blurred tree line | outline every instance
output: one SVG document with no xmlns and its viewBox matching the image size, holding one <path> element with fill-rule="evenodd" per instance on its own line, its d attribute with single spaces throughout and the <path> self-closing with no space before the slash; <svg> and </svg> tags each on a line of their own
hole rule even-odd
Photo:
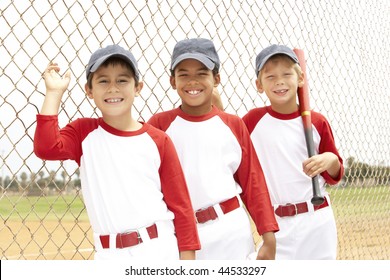
<svg viewBox="0 0 390 280">
<path fill-rule="evenodd" d="M 14 177 L 5 176 L 5 178 L 0 177 L 0 187 L 2 192 L 6 191 L 9 192 L 24 193 L 28 195 L 38 195 L 63 192 L 68 193 L 81 188 L 79 168 L 74 173 L 70 175 L 64 170 L 61 171 L 60 178 L 57 178 L 58 171 L 51 171 L 47 174 L 43 171 L 27 174 L 26 172 L 22 172 L 18 175 L 12 176 Z M 342 181 L 341 186 L 377 186 L 390 185 L 390 167 L 382 165 L 370 165 L 366 163 L 358 161 L 353 157 L 349 157 L 345 162 L 345 173 Z"/>
<path fill-rule="evenodd" d="M 358 161 L 353 157 L 348 157 L 344 164 L 345 166 L 345 172 L 343 180 L 343 184 L 346 186 L 381 186 L 390 184 L 390 167 L 383 165 L 370 165 L 366 163 Z"/>
<path fill-rule="evenodd" d="M 0 186 L 3 193 L 4 191 L 11 192 L 24 193 L 27 195 L 32 196 L 38 196 L 44 194 L 58 193 L 61 192 L 69 193 L 82 187 L 81 186 L 79 169 L 75 169 L 77 170 L 70 176 L 65 170 L 61 170 L 60 179 L 57 178 L 57 171 L 51 171 L 47 174 L 43 171 L 36 173 L 32 172 L 29 174 L 25 172 L 22 172 L 18 175 L 11 177 L 6 175 L 4 178 L 0 177 Z"/>
</svg>

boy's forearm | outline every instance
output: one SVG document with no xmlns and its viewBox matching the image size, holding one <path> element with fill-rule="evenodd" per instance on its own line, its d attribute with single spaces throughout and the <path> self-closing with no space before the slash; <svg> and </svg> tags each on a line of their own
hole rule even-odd
<svg viewBox="0 0 390 280">
<path fill-rule="evenodd" d="M 57 115 L 59 111 L 59 109 L 61 102 L 62 94 L 57 94 L 59 93 L 47 91 L 46 94 L 40 113 L 42 115 Z"/>
<path fill-rule="evenodd" d="M 195 260 L 195 251 L 181 251 L 180 254 L 180 260 Z"/>
<path fill-rule="evenodd" d="M 258 260 L 274 260 L 276 255 L 276 240 L 274 232 L 267 232 L 262 235 L 263 243 L 262 247 L 259 250 L 257 257 Z"/>
<path fill-rule="evenodd" d="M 223 111 L 224 110 L 222 102 L 219 91 L 218 91 L 217 87 L 215 87 L 213 88 L 212 97 L 212 104 L 218 108 L 219 109 Z"/>
<path fill-rule="evenodd" d="M 333 178 L 337 178 L 339 175 L 341 167 L 340 164 L 338 157 L 334 154 L 330 152 L 328 152 L 326 153 L 329 158 L 331 158 L 331 162 L 330 166 L 327 170 L 328 174 Z"/>
<path fill-rule="evenodd" d="M 268 245 L 266 246 L 275 247 L 276 249 L 276 240 L 274 232 L 267 232 L 262 235 L 262 236 L 264 244 Z"/>
<path fill-rule="evenodd" d="M 71 77 L 71 73 L 69 69 L 63 76 L 58 75 L 60 69 L 57 63 L 51 62 L 48 66 L 43 74 L 44 82 L 45 80 L 46 92 L 44 102 L 40 111 L 40 115 L 57 115 L 59 111 L 61 100 L 64 93 L 68 87 Z"/>
</svg>

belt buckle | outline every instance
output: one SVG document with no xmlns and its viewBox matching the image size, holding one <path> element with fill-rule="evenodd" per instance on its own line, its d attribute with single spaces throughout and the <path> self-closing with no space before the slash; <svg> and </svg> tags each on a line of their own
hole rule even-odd
<svg viewBox="0 0 390 280">
<path fill-rule="evenodd" d="M 206 211 L 205 213 L 207 213 L 206 216 L 207 214 L 210 218 L 209 217 L 208 221 L 217 219 L 218 217 L 218 216 L 215 211 L 214 206 L 211 206 L 207 207 L 199 209 L 194 213 L 196 222 L 198 224 L 202 224 L 206 222 L 199 222 L 198 220 L 197 213 L 203 212 Z M 216 217 L 214 218 L 209 216 L 212 216 L 210 215 L 210 211 L 214 211 L 216 215 Z"/>
<path fill-rule="evenodd" d="M 142 243 L 142 240 L 140 234 L 138 230 L 136 230 L 137 236 L 137 243 L 138 241 L 137 245 L 138 244 Z"/>
<path fill-rule="evenodd" d="M 136 232 L 137 236 L 137 245 L 143 242 L 140 241 L 142 240 L 139 232 L 138 229 L 131 232 Z"/>
<path fill-rule="evenodd" d="M 208 208 L 206 207 L 207 208 L 198 209 L 197 212 L 196 210 L 194 214 L 195 218 L 196 224 L 201 224 L 198 220 L 197 215 L 196 214 L 205 210 L 206 209 Z"/>
<path fill-rule="evenodd" d="M 129 230 L 120 234 L 119 233 L 119 237 L 121 248 L 125 248 L 122 241 L 122 238 L 126 238 L 123 236 L 129 235 L 133 233 L 136 233 L 137 235 L 137 244 L 131 246 L 139 245 L 138 244 L 142 243 L 142 240 L 139 232 L 137 228 L 136 230 Z"/>
<path fill-rule="evenodd" d="M 298 215 L 298 211 L 297 206 L 296 204 L 288 203 L 287 202 L 286 206 L 293 205 L 294 207 L 295 212 L 294 215 L 291 216 L 295 216 Z"/>
<path fill-rule="evenodd" d="M 198 211 L 196 211 L 194 215 L 195 217 L 196 224 L 200 224 L 197 218 L 196 214 L 199 210 L 200 211 L 199 209 Z"/>
</svg>

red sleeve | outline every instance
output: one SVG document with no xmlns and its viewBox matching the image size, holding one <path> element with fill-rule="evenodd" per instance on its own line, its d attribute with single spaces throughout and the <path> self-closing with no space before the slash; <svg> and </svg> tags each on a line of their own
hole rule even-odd
<svg viewBox="0 0 390 280">
<path fill-rule="evenodd" d="M 177 110 L 179 109 L 174 109 L 172 110 L 159 113 L 158 113 L 154 115 L 149 119 L 147 123 L 165 132 L 177 116 Z"/>
<path fill-rule="evenodd" d="M 344 174 L 343 160 L 340 155 L 336 147 L 334 137 L 329 123 L 324 116 L 317 112 L 312 111 L 312 122 L 316 129 L 320 135 L 319 154 L 326 152 L 330 152 L 335 154 L 339 158 L 340 168 L 339 176 L 336 178 L 332 178 L 326 171 L 321 174 L 327 183 L 331 185 L 337 184 L 342 178 Z"/>
<path fill-rule="evenodd" d="M 251 110 L 245 115 L 244 115 L 242 119 L 246 126 L 248 130 L 248 131 L 250 135 L 253 131 L 255 127 L 260 120 L 267 112 L 267 111 L 265 107 L 260 107 L 262 108 L 256 108 Z"/>
<path fill-rule="evenodd" d="M 240 165 L 234 176 L 235 179 L 242 189 L 241 197 L 257 228 L 259 234 L 263 234 L 267 232 L 275 232 L 279 230 L 277 222 L 275 218 L 274 210 L 269 197 L 268 189 L 262 169 L 258 159 L 253 145 L 250 138 L 250 135 L 242 120 L 234 117 L 235 118 L 225 119 L 225 121 L 236 137 L 242 148 L 242 157 Z"/>
<path fill-rule="evenodd" d="M 200 250 L 200 245 L 194 213 L 184 175 L 173 143 L 167 134 L 152 127 L 151 126 L 148 130 L 149 135 L 153 138 L 157 145 L 159 150 L 161 159 L 160 171 L 161 186 L 165 201 L 168 207 L 175 215 L 174 222 L 178 243 L 179 251 L 194 250 Z"/>
<path fill-rule="evenodd" d="M 75 160 L 79 166 L 82 153 L 81 143 L 88 133 L 98 126 L 98 119 L 93 119 L 83 118 L 70 123 L 65 127 L 59 130 L 58 121 L 58 115 L 52 115 L 50 116 L 37 114 L 37 124 L 34 137 L 34 152 L 38 158 L 46 160 Z"/>
</svg>

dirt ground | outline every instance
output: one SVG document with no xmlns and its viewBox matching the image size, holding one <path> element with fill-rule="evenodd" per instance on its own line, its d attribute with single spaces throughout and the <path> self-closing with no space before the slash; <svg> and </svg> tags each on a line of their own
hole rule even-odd
<svg viewBox="0 0 390 280">
<path fill-rule="evenodd" d="M 369 221 L 365 220 L 338 217 L 336 220 L 338 232 L 338 254 L 337 258 L 340 260 L 386 260 L 390 259 L 390 219 L 383 220 L 372 217 Z M 254 226 L 252 223 L 252 229 L 255 243 L 257 244 L 261 241 L 261 237 L 254 230 Z"/>
<path fill-rule="evenodd" d="M 94 254 L 92 232 L 88 222 L 82 222 L 78 223 L 70 222 L 65 222 L 59 223 L 58 221 L 48 222 L 12 222 L 7 221 L 6 224 L 1 225 L 0 232 L 0 247 L 1 259 L 18 260 L 78 260 L 93 259 Z M 339 239 L 338 259 L 345 260 L 371 260 L 390 259 L 390 223 L 387 218 L 387 221 L 371 219 L 369 222 L 362 223 L 356 220 L 337 218 Z M 262 238 L 255 233 L 253 238 L 257 244 Z"/>
<path fill-rule="evenodd" d="M 0 231 L 0 239 L 1 259 L 18 260 L 76 260 L 93 259 L 94 252 L 92 232 L 90 228 L 90 224 L 87 222 L 73 223 L 75 222 L 65 222 L 59 223 L 58 221 L 46 222 L 20 222 L 11 222 L 7 221 Z"/>
</svg>

